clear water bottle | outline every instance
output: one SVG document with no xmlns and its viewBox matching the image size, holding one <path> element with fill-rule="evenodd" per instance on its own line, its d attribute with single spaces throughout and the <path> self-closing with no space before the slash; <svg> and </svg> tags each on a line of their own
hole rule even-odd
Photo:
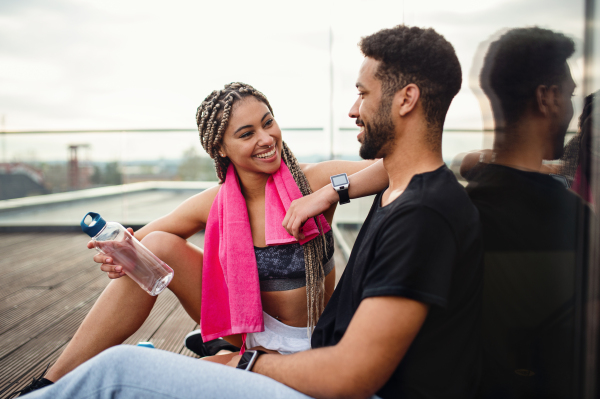
<svg viewBox="0 0 600 399">
<path fill-rule="evenodd" d="M 93 245 L 98 252 L 110 256 L 113 260 L 113 264 L 122 266 L 124 272 L 152 296 L 157 295 L 165 289 L 172 279 L 174 272 L 169 266 L 157 257 L 126 230 L 121 224 L 114 222 L 106 222 L 98 213 L 88 212 L 81 221 L 82 230 L 92 238 Z"/>
</svg>

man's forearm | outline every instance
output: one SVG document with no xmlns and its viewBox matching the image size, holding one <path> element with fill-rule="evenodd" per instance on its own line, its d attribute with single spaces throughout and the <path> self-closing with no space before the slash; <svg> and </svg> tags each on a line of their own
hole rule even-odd
<svg viewBox="0 0 600 399">
<path fill-rule="evenodd" d="M 384 386 L 404 356 L 421 327 L 428 313 L 428 305 L 404 297 L 373 297 L 362 300 L 351 322 L 342 339 L 335 345 L 306 351 L 290 355 L 264 355 L 259 357 L 254 367 L 253 371 L 270 377 L 298 391 L 317 398 L 369 398 Z"/>
<path fill-rule="evenodd" d="M 292 355 L 264 355 L 259 357 L 253 368 L 253 372 L 265 375 L 311 397 L 320 398 L 338 398 L 369 397 L 372 393 L 361 394 L 361 389 L 354 389 L 349 392 L 348 387 L 353 385 L 347 382 L 352 380 L 352 376 L 347 375 L 352 368 L 341 366 L 346 363 L 340 359 L 340 354 L 335 347 L 326 347 L 297 353 Z"/>
<path fill-rule="evenodd" d="M 351 199 L 362 197 L 379 193 L 389 185 L 389 177 L 386 170 L 383 165 L 383 161 L 379 160 L 370 166 L 348 177 L 350 182 L 348 193 Z"/>
<path fill-rule="evenodd" d="M 379 160 L 370 166 L 349 176 L 349 183 L 348 194 L 351 199 L 355 199 L 379 193 L 389 185 L 389 177 L 383 165 L 383 161 Z M 339 200 L 339 196 L 330 184 L 316 191 L 325 198 L 328 203 L 332 205 Z"/>
</svg>

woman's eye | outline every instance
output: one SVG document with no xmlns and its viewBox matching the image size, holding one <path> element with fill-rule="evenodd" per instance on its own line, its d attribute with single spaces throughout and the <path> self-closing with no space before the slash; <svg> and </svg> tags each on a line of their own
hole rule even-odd
<svg viewBox="0 0 600 399">
<path fill-rule="evenodd" d="M 251 136 L 253 132 L 251 131 L 247 131 L 249 132 L 246 132 L 241 135 L 240 134 L 240 138 L 246 138 Z"/>
<path fill-rule="evenodd" d="M 274 121 L 273 119 L 269 119 L 265 124 L 265 127 L 271 126 L 272 125 Z"/>
</svg>

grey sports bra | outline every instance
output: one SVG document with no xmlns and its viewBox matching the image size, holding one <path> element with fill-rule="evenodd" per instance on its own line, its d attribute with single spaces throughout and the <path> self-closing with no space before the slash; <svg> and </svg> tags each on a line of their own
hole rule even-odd
<svg viewBox="0 0 600 399">
<path fill-rule="evenodd" d="M 258 270 L 261 291 L 283 291 L 290 290 L 302 287 L 306 285 L 306 279 L 304 257 L 304 248 L 298 243 L 272 246 L 264 247 L 254 247 Z M 334 266 L 333 251 L 334 253 L 333 237 L 332 230 L 324 234 L 327 244 L 327 253 L 323 260 L 324 266 L 324 272 L 326 276 L 330 273 Z"/>
</svg>

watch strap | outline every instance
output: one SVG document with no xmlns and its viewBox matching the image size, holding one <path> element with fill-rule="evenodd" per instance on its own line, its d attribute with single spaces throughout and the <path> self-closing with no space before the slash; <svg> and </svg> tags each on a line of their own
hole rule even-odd
<svg viewBox="0 0 600 399">
<path fill-rule="evenodd" d="M 247 371 L 251 371 L 256 361 L 259 356 L 265 354 L 266 352 L 258 350 L 248 350 L 245 351 L 236 367 L 237 369 L 241 369 Z"/>
<path fill-rule="evenodd" d="M 341 204 L 345 204 L 350 203 L 350 199 L 349 194 L 347 189 L 343 190 L 337 190 L 339 197 L 340 201 L 338 202 Z"/>
</svg>

